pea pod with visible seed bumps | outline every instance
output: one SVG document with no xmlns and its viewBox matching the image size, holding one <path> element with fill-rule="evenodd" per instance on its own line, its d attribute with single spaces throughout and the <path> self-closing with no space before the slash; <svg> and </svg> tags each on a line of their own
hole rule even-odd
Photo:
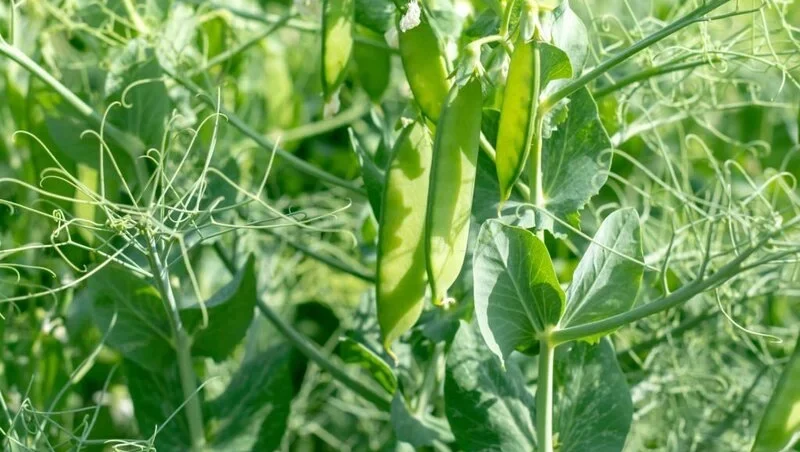
<svg viewBox="0 0 800 452">
<path fill-rule="evenodd" d="M 443 106 L 436 130 L 430 186 L 427 208 L 425 237 L 428 277 L 432 291 L 434 303 L 439 304 L 446 298 L 446 292 L 455 281 L 462 268 L 466 252 L 479 149 L 482 111 L 482 96 L 480 82 L 473 78 L 462 87 L 455 86 Z"/>
<path fill-rule="evenodd" d="M 396 142 L 386 178 L 379 230 L 376 291 L 377 295 L 377 315 L 382 335 L 383 345 L 390 354 L 391 344 L 414 325 L 422 312 L 427 284 L 424 241 L 425 209 L 427 202 L 432 153 L 432 141 L 428 129 L 421 123 L 415 122 L 405 128 Z"/>
<path fill-rule="evenodd" d="M 428 19 L 423 12 L 420 24 L 409 30 L 403 31 L 398 21 L 399 50 L 405 73 L 413 95 L 424 115 L 433 121 L 438 120 L 442 105 L 447 96 L 450 89 L 448 78 L 447 60 L 439 39 Z"/>
<path fill-rule="evenodd" d="M 322 27 L 322 79 L 323 91 L 326 99 L 330 99 L 344 80 L 353 50 L 355 0 L 324 0 L 323 4 Z"/>
</svg>

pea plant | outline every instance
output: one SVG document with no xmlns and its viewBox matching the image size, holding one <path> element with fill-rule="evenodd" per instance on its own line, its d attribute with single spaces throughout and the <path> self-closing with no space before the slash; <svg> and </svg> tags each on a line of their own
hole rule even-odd
<svg viewBox="0 0 800 452">
<path fill-rule="evenodd" d="M 557 0 L 361 0 L 204 2 L 191 0 L 11 1 L 0 5 L 0 285 L 0 443 L 4 450 L 225 451 L 299 450 L 776 451 L 800 450 L 800 343 L 798 337 L 800 200 L 795 182 L 800 174 L 800 9 L 790 0 L 609 1 Z"/>
</svg>

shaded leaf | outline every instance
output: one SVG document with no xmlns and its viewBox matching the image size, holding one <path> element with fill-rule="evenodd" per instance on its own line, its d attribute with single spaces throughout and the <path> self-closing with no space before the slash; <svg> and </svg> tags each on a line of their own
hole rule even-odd
<svg viewBox="0 0 800 452">
<path fill-rule="evenodd" d="M 435 418 L 423 417 L 412 414 L 408 409 L 403 399 L 402 394 L 398 391 L 394 396 L 391 407 L 391 422 L 398 440 L 404 442 L 408 443 L 415 447 L 432 446 L 436 441 L 447 443 L 453 441 L 453 436 L 448 427 L 447 424 Z"/>
<path fill-rule="evenodd" d="M 209 402 L 210 411 L 220 424 L 211 445 L 215 451 L 271 451 L 279 449 L 288 424 L 293 394 L 289 347 L 277 345 L 244 362 L 234 376 L 223 394 Z"/>
<path fill-rule="evenodd" d="M 134 414 L 140 431 L 144 437 L 149 438 L 155 434 L 155 446 L 160 451 L 184 451 L 190 449 L 190 435 L 186 415 L 184 409 L 179 409 L 184 401 L 177 363 L 174 359 L 170 364 L 161 369 L 154 371 L 143 368 L 132 361 L 126 360 L 124 368 L 128 385 L 128 389 L 134 409 Z"/>
<path fill-rule="evenodd" d="M 524 377 L 514 362 L 507 362 L 504 370 L 500 361 L 483 343 L 475 326 L 462 322 L 447 356 L 444 394 L 446 414 L 457 443 L 462 450 L 523 451 L 536 450 L 534 410 L 535 400 L 526 387 Z"/>
<path fill-rule="evenodd" d="M 381 218 L 381 205 L 384 188 L 384 182 L 386 177 L 385 172 L 376 165 L 373 159 L 364 147 L 363 147 L 352 129 L 348 129 L 351 145 L 353 149 L 356 153 L 361 167 L 361 173 L 367 193 L 367 196 L 375 218 Z"/>
<path fill-rule="evenodd" d="M 180 310 L 180 315 L 187 330 L 193 333 L 192 353 L 196 356 L 208 356 L 218 361 L 225 359 L 245 336 L 247 329 L 253 318 L 257 294 L 256 279 L 254 259 L 251 255 L 243 267 L 237 273 L 233 280 L 216 292 L 205 304 L 208 314 L 208 325 L 204 328 L 200 328 L 202 321 L 202 312 L 199 305 L 194 305 Z"/>
<path fill-rule="evenodd" d="M 554 428 L 558 435 L 560 445 L 559 452 L 580 452 L 589 450 L 599 452 L 618 452 L 622 450 L 631 425 L 633 414 L 633 405 L 625 377 L 618 364 L 615 353 L 609 341 L 605 339 L 595 346 L 580 342 L 574 343 L 571 350 L 561 359 L 556 359 L 556 374 L 559 384 L 554 412 Z"/>
<path fill-rule="evenodd" d="M 110 265 L 101 270 L 89 280 L 88 289 L 93 296 L 93 317 L 100 331 L 107 331 L 112 325 L 112 319 L 116 318 L 112 330 L 108 335 L 107 344 L 118 351 L 127 359 L 148 370 L 160 371 L 174 364 L 176 357 L 172 344 L 170 324 L 166 313 L 166 309 L 156 288 L 143 279 L 135 277 L 129 272 Z"/>
</svg>

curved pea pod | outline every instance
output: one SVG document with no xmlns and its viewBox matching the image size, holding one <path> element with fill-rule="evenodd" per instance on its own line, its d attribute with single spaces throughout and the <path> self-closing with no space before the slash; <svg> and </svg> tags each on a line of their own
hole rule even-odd
<svg viewBox="0 0 800 452">
<path fill-rule="evenodd" d="M 402 32 L 398 18 L 398 37 L 399 51 L 408 83 L 416 101 L 425 116 L 433 121 L 437 121 L 444 101 L 450 89 L 450 84 L 448 77 L 447 61 L 438 36 L 432 27 L 427 17 L 423 13 L 420 24 L 411 29 Z"/>
<path fill-rule="evenodd" d="M 511 58 L 499 123 L 497 142 L 497 169 L 502 201 L 508 200 L 514 185 L 519 178 L 526 164 L 536 130 L 536 118 L 538 111 L 539 95 L 550 80 L 572 77 L 572 71 L 568 56 L 562 50 L 540 41 L 519 42 L 515 48 Z"/>
<path fill-rule="evenodd" d="M 354 22 L 355 0 L 323 0 L 322 29 L 322 79 L 323 93 L 328 100 L 332 97 L 343 81 L 352 55 L 354 42 Z"/>
<path fill-rule="evenodd" d="M 473 78 L 462 87 L 454 86 L 442 109 L 435 135 L 430 187 L 427 208 L 425 238 L 428 276 L 435 304 L 441 304 L 447 295 L 447 291 L 459 275 L 465 259 L 476 176 L 482 113 L 482 96 L 480 82 Z"/>
<path fill-rule="evenodd" d="M 357 76 L 360 84 L 373 102 L 379 103 L 390 82 L 391 68 L 391 55 L 388 47 L 382 47 L 370 43 L 360 42 L 355 43 L 353 56 L 357 71 Z M 380 35 L 364 28 L 359 31 L 362 36 L 369 38 L 377 44 L 381 44 L 386 45 L 385 39 Z"/>
<path fill-rule="evenodd" d="M 425 218 L 433 146 L 429 131 L 422 123 L 415 122 L 405 128 L 396 142 L 387 174 L 379 230 L 376 292 L 377 296 L 377 315 L 385 348 L 389 354 L 392 343 L 415 324 L 422 312 L 427 284 L 424 240 Z"/>
<path fill-rule="evenodd" d="M 790 450 L 795 443 L 800 439 L 800 337 L 794 351 L 781 376 L 760 423 L 756 437 L 751 452 L 776 452 Z"/>
</svg>

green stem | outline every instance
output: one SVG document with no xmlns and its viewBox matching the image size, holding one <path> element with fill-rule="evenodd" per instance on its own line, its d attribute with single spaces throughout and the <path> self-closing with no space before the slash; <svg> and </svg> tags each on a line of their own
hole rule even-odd
<svg viewBox="0 0 800 452">
<path fill-rule="evenodd" d="M 538 370 L 536 394 L 536 425 L 537 437 L 540 452 L 553 452 L 553 438 L 552 434 L 553 414 L 553 377 L 554 351 L 555 347 L 545 338 L 540 340 L 540 350 L 538 360 Z"/>
<path fill-rule="evenodd" d="M 669 25 L 637 42 L 561 88 L 552 94 L 542 102 L 545 112 L 558 102 L 607 72 L 611 69 L 627 60 L 632 56 L 671 35 L 692 24 L 705 20 L 703 16 L 731 0 L 713 0 L 706 3 Z"/>
<path fill-rule="evenodd" d="M 531 111 L 531 116 L 530 120 L 532 123 L 529 128 L 531 132 L 528 142 L 531 147 L 528 156 L 529 184 L 530 189 L 529 194 L 529 201 L 539 209 L 543 209 L 545 205 L 542 178 L 542 129 L 543 117 L 541 113 L 542 109 L 539 103 L 539 97 L 541 93 L 541 52 L 538 39 L 533 44 L 533 66 L 534 76 L 532 97 L 533 107 Z M 543 231 L 538 229 L 537 234 L 540 239 L 544 239 Z"/>
<path fill-rule="evenodd" d="M 287 323 L 264 301 L 260 299 L 257 302 L 257 306 L 260 311 L 292 345 L 311 361 L 327 372 L 335 379 L 366 400 L 372 403 L 381 410 L 389 411 L 392 403 L 381 393 L 365 385 L 351 376 L 343 369 L 318 350 L 311 342 Z"/>
<path fill-rule="evenodd" d="M 281 148 L 271 140 L 263 136 L 245 124 L 245 122 L 232 112 L 216 104 L 214 100 L 208 96 L 195 84 L 186 78 L 166 70 L 167 75 L 196 95 L 204 103 L 211 108 L 216 109 L 227 118 L 228 122 L 263 149 L 275 153 L 296 169 L 314 178 L 345 189 L 360 197 L 366 197 L 366 192 L 363 188 L 350 181 L 342 179 L 312 165 Z"/>
<path fill-rule="evenodd" d="M 600 88 L 592 92 L 594 98 L 598 99 L 621 89 L 632 84 L 647 80 L 651 78 L 666 74 L 694 68 L 711 63 L 708 59 L 677 64 L 671 64 L 656 66 L 628 76 L 621 79 L 613 84 Z"/>
<path fill-rule="evenodd" d="M 368 102 L 359 102 L 354 105 L 334 116 L 330 118 L 315 122 L 305 124 L 289 130 L 273 134 L 274 138 L 282 143 L 299 141 L 310 137 L 319 135 L 339 128 L 352 123 L 362 117 L 369 112 L 370 106 Z"/>
<path fill-rule="evenodd" d="M 148 33 L 149 29 L 134 5 L 131 0 L 123 0 L 123 4 L 125 9 L 127 13 L 134 25 L 137 31 L 140 35 L 144 35 Z"/>
<path fill-rule="evenodd" d="M 766 244 L 768 238 L 744 251 L 709 277 L 697 280 L 660 299 L 651 302 L 629 311 L 598 321 L 554 331 L 549 338 L 556 345 L 607 332 L 657 313 L 662 312 L 685 303 L 693 297 L 722 283 L 740 274 L 743 270 L 743 263 L 756 251 Z"/>
<path fill-rule="evenodd" d="M 191 350 L 191 340 L 182 323 L 179 312 L 179 307 L 171 286 L 168 269 L 164 266 L 154 238 L 149 238 L 148 243 L 149 251 L 148 256 L 155 282 L 163 300 L 167 302 L 174 343 L 176 351 L 180 382 L 183 396 L 186 401 L 186 412 L 188 423 L 192 450 L 198 452 L 202 450 L 205 443 L 205 438 L 201 406 L 197 391 L 196 376 L 193 369 Z"/>
</svg>

